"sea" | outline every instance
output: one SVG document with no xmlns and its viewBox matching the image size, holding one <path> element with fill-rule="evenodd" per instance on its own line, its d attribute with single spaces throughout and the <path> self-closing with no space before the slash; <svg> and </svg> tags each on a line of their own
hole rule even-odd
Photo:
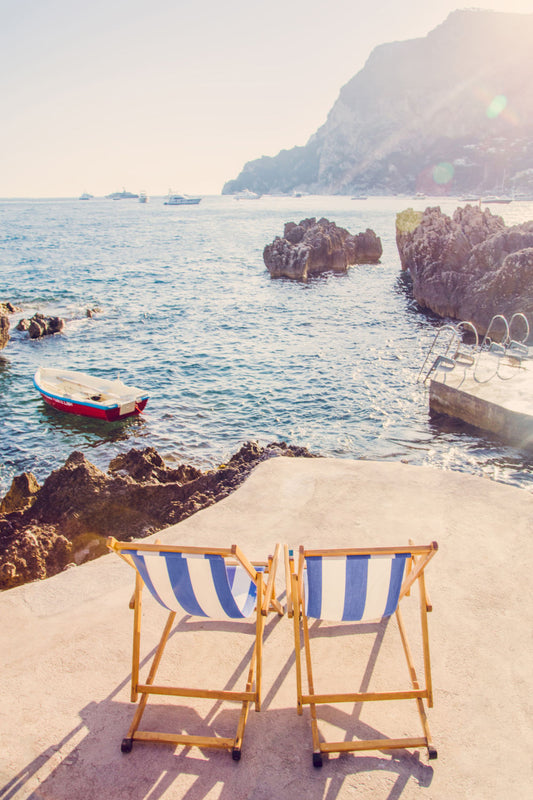
<svg viewBox="0 0 533 800">
<path fill-rule="evenodd" d="M 533 491 L 533 455 L 499 441 L 494 436 L 450 419 L 430 416 L 427 388 L 416 379 L 442 320 L 420 309 L 413 299 L 409 277 L 402 272 L 395 239 L 395 214 L 410 207 L 422 210 L 430 204 L 449 214 L 464 203 L 456 198 L 371 197 L 363 199 L 335 196 L 272 197 L 238 200 L 230 196 L 207 196 L 196 206 L 166 206 L 160 196 L 148 201 L 99 199 L 0 199 L 0 298 L 23 309 L 11 316 L 10 342 L 0 353 L 0 496 L 6 492 L 14 476 L 28 470 L 41 482 L 76 449 L 104 471 L 113 457 L 132 448 L 154 447 L 170 467 L 184 462 L 206 470 L 224 463 L 247 441 L 305 446 L 315 454 L 339 458 L 394 461 L 473 474 Z M 381 264 L 352 266 L 342 275 L 327 274 L 305 283 L 271 278 L 262 260 L 264 246 L 283 234 L 284 223 L 322 216 L 355 233 L 371 228 L 383 241 Z M 44 403 L 32 382 L 38 365 L 73 369 L 112 379 L 117 377 L 150 393 L 143 415 L 111 424 L 54 411 Z M 14 328 L 19 319 L 39 312 L 65 319 L 64 332 L 35 341 Z M 490 208 L 510 225 L 533 219 L 533 202 L 518 202 Z"/>
</svg>

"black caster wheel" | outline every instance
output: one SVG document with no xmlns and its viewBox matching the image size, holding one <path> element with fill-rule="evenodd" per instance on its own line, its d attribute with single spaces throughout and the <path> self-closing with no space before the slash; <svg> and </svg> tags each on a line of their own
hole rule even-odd
<svg viewBox="0 0 533 800">
<path fill-rule="evenodd" d="M 241 757 L 241 752 L 240 748 L 233 748 L 232 751 L 232 759 L 235 761 L 240 761 Z"/>
<path fill-rule="evenodd" d="M 437 750 L 433 747 L 429 747 L 428 750 L 428 756 L 430 760 L 437 759 L 438 755 Z"/>
<path fill-rule="evenodd" d="M 316 752 L 314 753 L 313 754 L 313 766 L 316 768 L 321 768 L 323 764 L 323 760 L 322 755 L 320 752 Z"/>
<path fill-rule="evenodd" d="M 131 738 L 124 738 L 122 741 L 121 746 L 121 750 L 123 753 L 127 753 L 131 752 L 133 743 L 133 739 Z"/>
</svg>

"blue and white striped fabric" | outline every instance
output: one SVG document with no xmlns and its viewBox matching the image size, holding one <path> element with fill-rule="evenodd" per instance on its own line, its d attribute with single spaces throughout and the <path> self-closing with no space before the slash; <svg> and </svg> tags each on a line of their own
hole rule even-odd
<svg viewBox="0 0 533 800">
<path fill-rule="evenodd" d="M 184 610 L 188 614 L 216 619 L 233 619 L 248 618 L 253 612 L 256 604 L 257 586 L 242 566 L 226 565 L 223 557 L 219 555 L 203 554 L 184 554 L 177 552 L 170 552 L 129 551 L 144 582 L 156 600 L 170 611 Z"/>
<path fill-rule="evenodd" d="M 333 621 L 352 621 L 375 620 L 389 616 L 396 610 L 406 561 L 410 556 L 404 553 L 392 555 L 374 555 L 318 556 L 306 557 L 307 568 L 304 572 L 304 584 L 307 617 Z"/>
</svg>

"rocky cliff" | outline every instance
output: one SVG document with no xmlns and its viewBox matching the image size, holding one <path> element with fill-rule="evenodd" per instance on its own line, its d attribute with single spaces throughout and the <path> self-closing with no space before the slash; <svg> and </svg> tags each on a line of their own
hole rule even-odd
<svg viewBox="0 0 533 800">
<path fill-rule="evenodd" d="M 238 177 L 224 184 L 223 193 L 231 193 L 246 188 L 260 193 L 303 191 L 346 194 L 359 193 L 388 194 L 421 191 L 431 194 L 508 192 L 533 196 L 533 84 L 529 76 L 530 55 L 533 50 L 533 14 L 510 14 L 472 9 L 453 12 L 443 23 L 424 38 L 381 45 L 373 51 L 363 69 L 344 86 L 325 123 L 304 146 L 247 163 Z"/>
</svg>

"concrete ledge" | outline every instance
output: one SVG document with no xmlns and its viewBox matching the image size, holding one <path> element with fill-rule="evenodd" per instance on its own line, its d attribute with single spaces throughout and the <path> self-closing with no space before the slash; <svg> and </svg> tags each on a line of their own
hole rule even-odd
<svg viewBox="0 0 533 800">
<path fill-rule="evenodd" d="M 510 364 L 499 368 L 505 377 L 496 376 L 497 363 L 493 356 L 483 354 L 485 361 L 492 361 L 491 370 L 487 375 L 487 381 L 483 383 L 473 379 L 472 370 L 462 370 L 459 365 L 453 370 L 444 374 L 442 378 L 435 376 L 430 382 L 429 397 L 430 407 L 433 412 L 440 413 L 459 419 L 480 429 L 492 432 L 508 443 L 529 450 L 533 449 L 533 372 L 528 362 Z"/>
<path fill-rule="evenodd" d="M 533 564 L 533 496 L 529 492 L 471 476 L 399 464 L 341 460 L 276 458 L 261 464 L 232 496 L 157 535 L 165 542 L 239 544 L 250 558 L 265 557 L 277 541 L 297 545 L 371 545 L 439 541 L 439 551 L 428 569 L 427 581 L 434 609 L 429 622 L 436 702 L 428 717 L 440 758 L 429 763 L 424 752 L 392 751 L 330 757 L 320 771 L 312 768 L 309 711 L 296 715 L 292 621 L 269 616 L 265 634 L 263 710 L 250 713 L 240 763 L 233 762 L 229 753 L 140 743 L 126 756 L 119 749 L 135 708 L 128 702 L 132 615 L 127 606 L 133 588 L 133 572 L 113 554 L 45 581 L 0 593 L 2 672 L 0 695 L 0 797 L 74 800 L 155 798 L 284 800 L 288 797 L 325 798 L 476 798 L 527 797 L 531 789 L 531 696 L 533 692 L 530 583 Z M 335 672 L 344 688 L 408 688 L 406 664 L 398 659 L 397 633 L 393 625 L 368 627 L 366 636 L 347 638 L 337 626 L 320 626 L 317 639 L 316 684 L 330 689 Z M 162 677 L 231 688 L 242 675 L 251 636 L 209 630 L 209 625 L 183 616 L 172 635 Z M 337 738 L 419 735 L 417 712 L 408 704 L 375 704 L 372 710 L 348 706 L 325 707 L 319 714 L 329 735 L 335 729 Z M 187 700 L 185 707 L 151 701 L 155 728 L 199 733 L 213 726 L 220 735 L 233 726 L 237 711 L 236 705 Z M 144 606 L 142 657 L 150 655 L 158 639 L 165 614 L 147 597 Z M 415 595 L 404 612 L 409 626 L 418 624 Z M 199 660 L 190 662 L 191 652 L 200 652 Z M 281 573 L 277 594 L 285 590 Z"/>
</svg>

